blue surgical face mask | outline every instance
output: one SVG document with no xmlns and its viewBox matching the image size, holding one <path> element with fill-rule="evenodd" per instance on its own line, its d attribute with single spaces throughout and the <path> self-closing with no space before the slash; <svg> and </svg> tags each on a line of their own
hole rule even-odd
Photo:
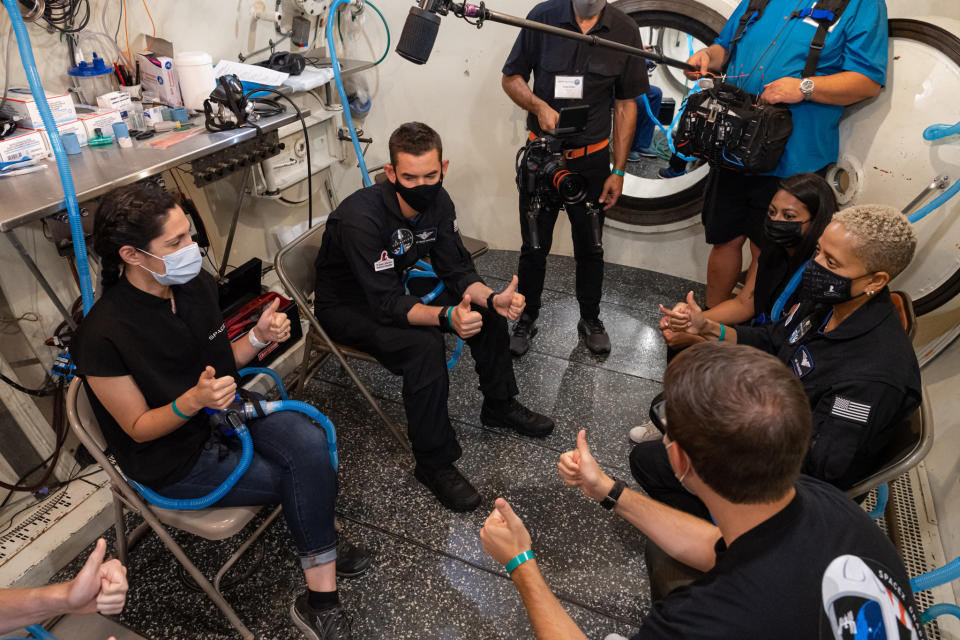
<svg viewBox="0 0 960 640">
<path fill-rule="evenodd" d="M 192 243 L 172 253 L 162 257 L 154 255 L 142 249 L 137 249 L 145 254 L 163 261 L 165 265 L 165 274 L 158 274 L 142 265 L 138 265 L 151 273 L 159 284 L 166 286 L 185 284 L 198 275 L 202 265 L 202 256 L 197 243 Z"/>
</svg>

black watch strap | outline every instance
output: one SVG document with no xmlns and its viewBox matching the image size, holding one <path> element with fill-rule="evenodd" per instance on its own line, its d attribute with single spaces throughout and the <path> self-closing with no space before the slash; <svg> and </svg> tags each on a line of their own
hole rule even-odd
<svg viewBox="0 0 960 640">
<path fill-rule="evenodd" d="M 600 502 L 601 506 L 608 510 L 613 509 L 622 493 L 626 485 L 624 481 L 619 479 L 615 479 L 615 483 L 606 497 Z"/>
<path fill-rule="evenodd" d="M 453 331 L 453 329 L 448 320 L 447 316 L 448 308 L 447 306 L 442 306 L 438 315 L 438 323 L 440 331 L 444 333 L 449 333 Z"/>
<path fill-rule="evenodd" d="M 486 302 L 488 310 L 495 310 L 494 305 L 494 297 L 496 294 L 496 292 L 491 292 L 491 293 L 488 297 Z"/>
</svg>

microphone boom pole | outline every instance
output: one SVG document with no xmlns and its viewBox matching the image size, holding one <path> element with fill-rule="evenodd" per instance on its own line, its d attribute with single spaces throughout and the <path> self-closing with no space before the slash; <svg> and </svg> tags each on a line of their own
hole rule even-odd
<svg viewBox="0 0 960 640">
<path fill-rule="evenodd" d="M 657 63 L 687 71 L 700 71 L 692 65 L 635 47 L 608 40 L 529 20 L 487 9 L 484 2 L 474 5 L 466 2 L 456 3 L 449 0 L 421 0 L 420 6 L 411 7 L 408 23 L 413 20 L 433 22 L 432 29 L 434 39 L 440 18 L 432 14 L 445 15 L 449 12 L 480 28 L 485 21 L 489 21 L 542 32 L 560 37 L 579 41 L 591 46 L 615 50 L 631 55 L 648 59 Z M 424 64 L 433 44 L 432 38 L 424 57 L 423 50 L 412 53 L 404 48 L 404 32 L 397 47 L 397 54 L 418 64 Z"/>
</svg>

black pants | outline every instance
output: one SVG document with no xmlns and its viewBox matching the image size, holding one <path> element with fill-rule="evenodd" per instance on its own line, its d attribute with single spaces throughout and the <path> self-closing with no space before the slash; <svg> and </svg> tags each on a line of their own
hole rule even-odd
<svg viewBox="0 0 960 640">
<path fill-rule="evenodd" d="M 586 204 L 564 205 L 572 228 L 572 235 L 576 265 L 576 296 L 580 306 L 581 316 L 589 320 L 598 319 L 603 280 L 603 249 L 594 245 L 590 220 L 586 214 Z M 537 226 L 540 249 L 533 248 L 526 216 L 529 200 L 521 193 L 519 203 L 522 244 L 518 270 L 518 289 L 526 298 L 525 314 L 535 319 L 539 313 L 546 270 L 546 258 L 550 251 L 554 228 L 559 212 L 558 206 L 543 210 L 538 218 Z M 567 170 L 582 174 L 588 181 L 587 197 L 585 201 L 596 203 L 602 192 L 603 185 L 610 174 L 609 147 L 592 154 L 567 161 Z M 600 215 L 602 233 L 603 214 L 602 209 Z"/>
<path fill-rule="evenodd" d="M 709 511 L 701 500 L 685 489 L 675 476 L 670 466 L 665 447 L 661 440 L 644 442 L 635 445 L 630 455 L 631 472 L 638 484 L 651 498 L 669 506 L 709 521 L 712 520 Z"/>
<path fill-rule="evenodd" d="M 401 327 L 381 325 L 375 321 L 367 308 L 347 305 L 318 310 L 318 319 L 333 341 L 367 352 L 393 373 L 404 377 L 402 391 L 408 425 L 408 433 L 417 463 L 429 469 L 437 469 L 451 464 L 461 456 L 462 452 L 449 419 L 448 406 L 449 385 L 443 336 L 437 327 Z M 466 341 L 471 350 L 479 380 L 479 387 L 486 398 L 506 400 L 518 394 L 508 347 L 509 339 L 506 319 L 494 311 L 472 305 L 484 318 L 481 332 Z M 434 304 L 453 304 L 457 303 L 445 291 Z"/>
</svg>

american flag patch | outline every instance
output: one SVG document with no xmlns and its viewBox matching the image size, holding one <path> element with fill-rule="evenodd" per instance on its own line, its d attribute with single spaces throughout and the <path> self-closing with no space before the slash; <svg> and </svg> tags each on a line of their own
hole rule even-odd
<svg viewBox="0 0 960 640">
<path fill-rule="evenodd" d="M 831 414 L 838 417 L 866 424 L 870 416 L 871 406 L 867 404 L 855 402 L 839 396 L 835 396 Z"/>
</svg>

